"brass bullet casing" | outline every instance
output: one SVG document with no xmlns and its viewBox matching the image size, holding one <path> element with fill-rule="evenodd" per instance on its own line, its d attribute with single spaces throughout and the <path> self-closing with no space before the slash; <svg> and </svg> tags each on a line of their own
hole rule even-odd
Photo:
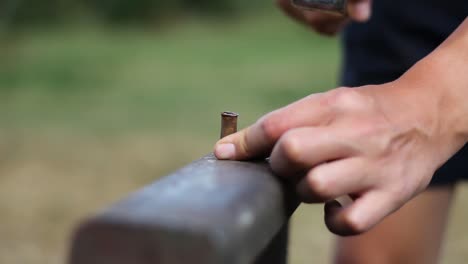
<svg viewBox="0 0 468 264">
<path fill-rule="evenodd" d="M 316 10 L 324 12 L 338 15 L 343 16 L 347 16 L 347 0 L 291 0 L 294 6 L 299 7 L 297 8 Z"/>
<path fill-rule="evenodd" d="M 223 138 L 227 136 L 237 132 L 237 126 L 238 114 L 233 112 L 222 112 L 221 115 L 221 133 L 220 138 Z"/>
</svg>

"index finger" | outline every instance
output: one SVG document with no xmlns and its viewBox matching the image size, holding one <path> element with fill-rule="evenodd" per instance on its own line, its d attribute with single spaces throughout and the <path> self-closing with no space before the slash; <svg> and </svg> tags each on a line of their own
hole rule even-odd
<svg viewBox="0 0 468 264">
<path fill-rule="evenodd" d="M 261 158 L 269 156 L 275 144 L 284 133 L 290 129 L 299 127 L 320 125 L 328 120 L 327 116 L 330 111 L 329 107 L 326 107 L 320 100 L 323 94 L 314 94 L 287 106 L 283 108 L 270 113 L 261 118 L 252 125 L 236 133 L 226 137 L 217 142 L 215 146 L 215 155 L 218 159 L 231 160 L 245 160 L 257 158 Z"/>
</svg>

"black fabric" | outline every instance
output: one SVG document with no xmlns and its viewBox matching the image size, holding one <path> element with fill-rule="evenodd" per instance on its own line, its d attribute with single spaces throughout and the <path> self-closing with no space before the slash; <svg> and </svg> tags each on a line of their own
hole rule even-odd
<svg viewBox="0 0 468 264">
<path fill-rule="evenodd" d="M 446 39 L 463 21 L 468 15 L 468 0 L 374 0 L 373 5 L 373 14 L 371 20 L 367 23 L 362 24 L 352 23 L 343 31 L 343 44 L 344 57 L 341 84 L 350 87 L 372 84 L 380 84 L 395 80 L 413 65 L 432 51 Z M 450 184 L 464 178 L 468 178 L 468 145 L 436 172 L 431 185 L 443 184 Z"/>
</svg>

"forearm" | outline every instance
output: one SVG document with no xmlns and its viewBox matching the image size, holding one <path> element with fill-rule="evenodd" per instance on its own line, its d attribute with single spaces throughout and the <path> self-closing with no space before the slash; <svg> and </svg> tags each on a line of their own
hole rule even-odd
<svg viewBox="0 0 468 264">
<path fill-rule="evenodd" d="M 442 158 L 437 162 L 444 162 L 468 141 L 468 18 L 446 41 L 433 52 L 415 65 L 398 80 L 382 87 L 374 95 L 379 98 L 385 112 L 398 112 L 393 116 L 395 123 L 414 123 L 415 130 L 419 130 L 432 140 L 441 142 L 440 152 Z"/>
<path fill-rule="evenodd" d="M 445 100 L 439 103 L 440 111 L 447 119 L 448 125 L 452 127 L 454 133 L 464 141 L 468 141 L 468 17 L 453 34 L 438 48 L 427 58 L 429 63 L 433 64 L 438 74 L 435 78 L 441 78 L 433 81 L 440 84 L 436 88 Z"/>
</svg>

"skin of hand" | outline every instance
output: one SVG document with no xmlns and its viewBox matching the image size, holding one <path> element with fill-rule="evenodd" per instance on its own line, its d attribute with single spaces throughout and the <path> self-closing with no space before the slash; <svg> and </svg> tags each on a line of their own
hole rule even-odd
<svg viewBox="0 0 468 264">
<path fill-rule="evenodd" d="M 302 10 L 292 5 L 291 0 L 277 0 L 277 4 L 287 15 L 317 32 L 325 35 L 332 36 L 338 32 L 351 20 L 358 22 L 365 22 L 370 19 L 371 13 L 371 0 L 349 0 L 347 8 L 348 17 L 339 16 L 318 11 Z"/>
<path fill-rule="evenodd" d="M 414 66 L 400 78 L 391 83 L 353 88 L 338 88 L 324 93 L 314 94 L 264 116 L 248 128 L 220 140 L 215 147 L 215 154 L 219 159 L 236 160 L 246 160 L 270 156 L 270 166 L 276 174 L 296 184 L 297 193 L 304 203 L 325 203 L 325 223 L 332 233 L 344 236 L 363 233 L 378 223 L 385 217 L 398 209 L 426 188 L 436 170 L 463 146 L 468 141 L 468 77 L 465 72 L 468 67 L 468 18 L 457 31 L 437 50 Z M 354 199 L 352 204 L 342 207 L 333 199 L 348 194 Z"/>
</svg>

